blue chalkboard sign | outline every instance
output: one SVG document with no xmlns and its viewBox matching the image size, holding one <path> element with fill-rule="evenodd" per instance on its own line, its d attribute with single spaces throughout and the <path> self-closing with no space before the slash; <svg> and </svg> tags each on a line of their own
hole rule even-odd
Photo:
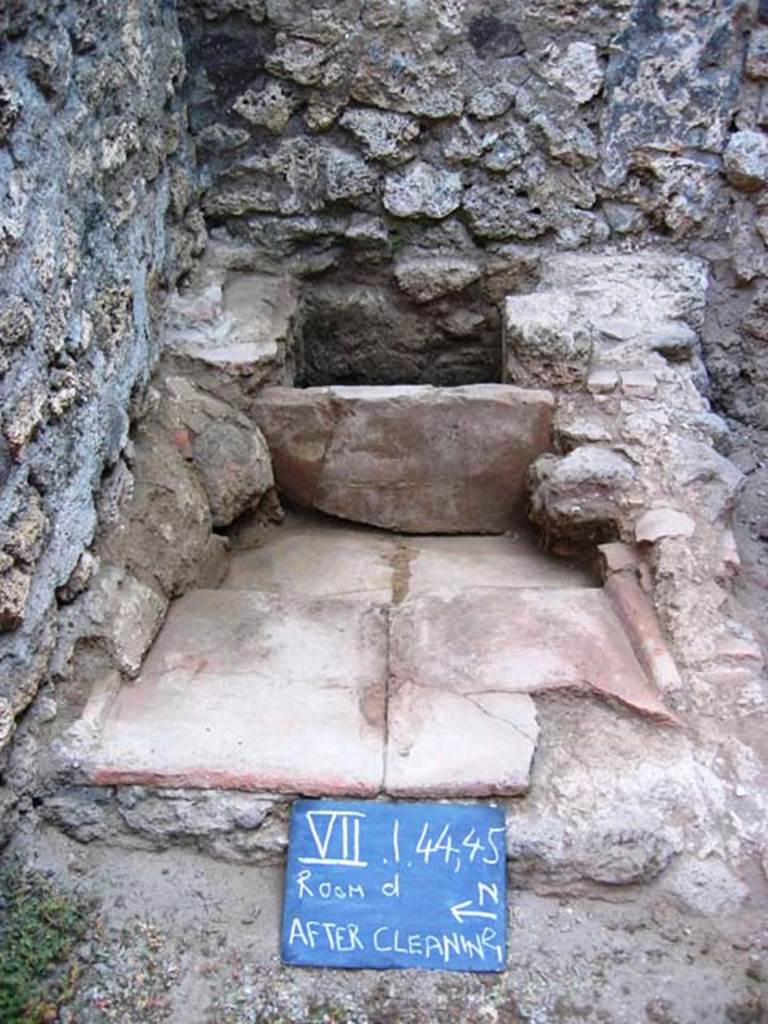
<svg viewBox="0 0 768 1024">
<path fill-rule="evenodd" d="M 505 821 L 502 809 L 473 805 L 320 800 L 300 800 L 293 807 L 286 879 L 282 934 L 282 958 L 286 964 L 346 968 L 419 968 L 437 970 L 499 972 L 506 966 L 506 886 Z"/>
</svg>

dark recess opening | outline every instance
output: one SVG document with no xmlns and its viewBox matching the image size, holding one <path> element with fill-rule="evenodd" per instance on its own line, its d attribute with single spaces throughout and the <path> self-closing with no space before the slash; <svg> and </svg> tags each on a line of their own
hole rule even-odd
<svg viewBox="0 0 768 1024">
<path fill-rule="evenodd" d="M 498 311 L 485 305 L 480 309 L 471 296 L 417 305 L 382 284 L 305 284 L 296 348 L 296 384 L 300 387 L 340 384 L 429 384 L 447 386 L 501 381 L 501 329 Z"/>
</svg>

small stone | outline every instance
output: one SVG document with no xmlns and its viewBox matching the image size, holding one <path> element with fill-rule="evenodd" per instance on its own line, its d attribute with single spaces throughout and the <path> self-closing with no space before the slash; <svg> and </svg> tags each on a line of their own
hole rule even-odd
<svg viewBox="0 0 768 1024">
<path fill-rule="evenodd" d="M 733 133 L 723 155 L 724 168 L 727 179 L 735 187 L 744 191 L 755 191 L 761 189 L 768 181 L 768 137 L 761 132 L 750 130 L 744 130 Z"/>
<path fill-rule="evenodd" d="M 483 165 L 489 170 L 505 173 L 512 169 L 521 165 L 525 157 L 531 148 L 531 144 L 523 125 L 514 125 L 499 137 L 490 150 L 483 158 Z"/>
<path fill-rule="evenodd" d="M 612 231 L 618 234 L 628 234 L 641 231 L 644 226 L 644 215 L 641 209 L 631 204 L 612 201 L 605 201 L 602 206 L 603 212 Z"/>
<path fill-rule="evenodd" d="M 81 554 L 75 567 L 64 585 L 57 589 L 56 596 L 61 605 L 70 603 L 78 596 L 86 590 L 94 573 L 98 568 L 99 564 L 98 559 L 90 552 L 86 551 Z"/>
<path fill-rule="evenodd" d="M 696 526 L 695 522 L 689 515 L 672 508 L 656 508 L 643 513 L 637 520 L 634 528 L 635 538 L 638 543 L 653 543 L 665 537 L 690 537 L 694 534 Z"/>
<path fill-rule="evenodd" d="M 663 356 L 670 362 L 684 362 L 691 358 L 697 349 L 698 345 L 698 339 L 695 331 L 682 321 L 668 323 L 651 333 L 648 338 L 650 348 Z"/>
<path fill-rule="evenodd" d="M 23 511 L 15 516 L 6 535 L 2 537 L 2 547 L 17 561 L 27 566 L 33 565 L 38 557 L 48 525 L 48 520 L 43 509 L 40 496 L 37 491 L 32 490 Z"/>
<path fill-rule="evenodd" d="M 442 329 L 452 337 L 469 337 L 475 334 L 485 323 L 486 318 L 483 314 L 466 309 L 459 309 L 445 317 L 440 322 Z"/>
<path fill-rule="evenodd" d="M 444 138 L 442 145 L 442 152 L 447 162 L 454 164 L 471 164 L 478 160 L 482 155 L 498 138 L 498 131 L 488 131 L 480 132 L 473 123 L 466 118 L 462 118 L 458 123 L 454 125 Z"/>
<path fill-rule="evenodd" d="M 531 518 L 555 538 L 561 537 L 573 541 L 582 542 L 586 540 L 604 542 L 615 537 L 623 503 L 637 482 L 637 472 L 632 462 L 623 455 L 606 446 L 592 444 L 580 446 L 562 458 L 546 454 L 538 459 L 531 468 L 530 479 L 532 484 L 531 507 Z"/>
<path fill-rule="evenodd" d="M 418 136 L 420 131 L 419 122 L 411 116 L 394 112 L 355 108 L 346 111 L 339 121 L 340 126 L 348 131 L 362 144 L 367 156 L 391 164 L 398 164 L 410 159 L 414 152 L 411 144 Z"/>
<path fill-rule="evenodd" d="M 441 54 L 430 58 L 425 55 L 423 45 L 419 42 L 417 29 L 416 38 L 392 50 L 389 45 L 370 45 L 363 53 L 355 68 L 355 76 L 350 89 L 353 98 L 366 105 L 432 119 L 456 118 L 461 115 L 464 103 L 461 68 L 457 61 Z"/>
<path fill-rule="evenodd" d="M 619 383 L 618 373 L 614 370 L 608 369 L 600 369 L 590 372 L 587 378 L 586 385 L 587 390 L 592 394 L 596 395 L 609 394 L 615 391 Z"/>
<path fill-rule="evenodd" d="M 258 92 L 249 90 L 238 96 L 232 105 L 232 109 L 252 125 L 261 126 L 276 134 L 282 132 L 286 127 L 297 105 L 297 99 L 284 85 L 271 81 L 264 89 Z"/>
<path fill-rule="evenodd" d="M 310 39 L 294 38 L 278 32 L 275 48 L 265 62 L 266 70 L 279 77 L 287 78 L 302 85 L 317 85 L 322 81 L 325 64 L 330 52 L 328 45 Z"/>
<path fill-rule="evenodd" d="M 141 582 L 130 573 L 112 566 L 103 566 L 93 581 L 84 599 L 83 618 L 77 627 L 80 638 L 103 639 L 118 668 L 128 676 L 134 677 L 139 673 L 144 655 L 152 643 L 164 619 L 168 603 L 155 589 Z"/>
<path fill-rule="evenodd" d="M 768 78 L 768 28 L 757 28 L 752 33 L 749 44 L 745 68 L 747 76 L 756 79 L 763 79 Z"/>
<path fill-rule="evenodd" d="M 36 429 L 42 420 L 46 401 L 45 393 L 40 386 L 36 385 L 20 397 L 16 405 L 4 419 L 3 433 L 13 456 L 18 457 L 22 450 L 31 439 Z"/>
<path fill-rule="evenodd" d="M 426 216 L 433 219 L 442 219 L 457 209 L 461 203 L 462 189 L 461 174 L 442 170 L 422 161 L 414 161 L 402 172 L 388 175 L 385 183 L 383 203 L 386 209 L 395 216 L 404 218 L 420 216 Z"/>
<path fill-rule="evenodd" d="M 8 138 L 22 112 L 23 105 L 21 100 L 12 87 L 11 83 L 7 77 L 3 75 L 0 79 L 0 145 Z"/>
<path fill-rule="evenodd" d="M 561 123 L 544 113 L 539 113 L 533 117 L 531 124 L 543 136 L 544 148 L 552 158 L 578 169 L 596 161 L 598 157 L 598 150 L 595 137 L 591 129 L 576 116 Z"/>
<path fill-rule="evenodd" d="M 479 120 L 486 120 L 501 116 L 507 112 L 513 103 L 516 88 L 514 83 L 502 81 L 482 88 L 468 97 L 467 110 L 469 114 Z"/>
<path fill-rule="evenodd" d="M 507 183 L 474 185 L 465 191 L 462 204 L 467 216 L 468 224 L 472 233 L 481 238 L 500 239 L 531 240 L 545 233 L 548 226 L 546 219 L 534 206 L 530 198 L 518 194 Z"/>
<path fill-rule="evenodd" d="M 390 240 L 386 224 L 379 217 L 355 212 L 350 220 L 348 225 L 344 232 L 344 237 L 362 246 L 373 246 L 386 244 Z"/>
<path fill-rule="evenodd" d="M 13 296 L 5 300 L 0 313 L 0 348 L 12 348 L 25 343 L 30 339 L 34 326 L 34 312 L 29 302 L 18 296 Z"/>
<path fill-rule="evenodd" d="M 555 56 L 542 70 L 543 75 L 550 84 L 563 88 L 572 95 L 577 104 L 581 105 L 593 99 L 602 89 L 604 73 L 598 55 L 596 46 L 592 43 L 577 41 L 570 44 L 564 52 Z"/>
<path fill-rule="evenodd" d="M 326 198 L 332 202 L 352 199 L 375 192 L 377 185 L 377 177 L 373 169 L 359 156 L 336 147 L 330 147 L 326 150 L 324 162 L 324 190 Z"/>
<path fill-rule="evenodd" d="M 595 324 L 601 335 L 607 338 L 611 341 L 627 341 L 635 338 L 639 334 L 640 326 L 636 320 L 625 317 L 613 316 L 596 318 Z"/>
<path fill-rule="evenodd" d="M 255 427 L 250 430 L 231 424 L 214 421 L 207 426 L 193 442 L 194 461 L 208 496 L 214 526 L 227 526 L 245 512 L 255 510 L 266 491 L 274 485 L 269 451 L 259 430 Z"/>
<path fill-rule="evenodd" d="M 0 575 L 0 631 L 8 631 L 17 629 L 23 621 L 32 581 L 31 575 L 19 568 L 14 567 Z"/>
<path fill-rule="evenodd" d="M 447 256 L 415 257 L 399 260 L 395 266 L 394 273 L 399 287 L 417 302 L 427 302 L 447 294 L 460 291 L 480 278 L 481 270 L 478 264 L 473 260 Z"/>
<path fill-rule="evenodd" d="M 0 697 L 0 750 L 7 744 L 13 733 L 15 726 L 14 715 L 12 706 L 8 698 Z"/>
<path fill-rule="evenodd" d="M 46 98 L 66 95 L 70 83 L 71 53 L 65 33 L 55 43 L 32 39 L 25 44 L 23 51 L 29 78 L 35 83 Z"/>
<path fill-rule="evenodd" d="M 599 419 L 585 415 L 575 415 L 571 416 L 558 416 L 555 423 L 554 434 L 559 447 L 565 450 L 570 450 L 582 444 L 608 442 L 612 441 L 612 435 L 605 422 Z"/>
<path fill-rule="evenodd" d="M 304 120 L 310 131 L 318 133 L 326 131 L 333 126 L 337 118 L 348 102 L 348 96 L 344 94 L 334 94 L 326 91 L 314 90 L 311 95 L 304 114 Z"/>
<path fill-rule="evenodd" d="M 248 130 L 239 128 L 233 128 L 224 124 L 214 123 L 203 128 L 196 137 L 198 144 L 205 149 L 221 152 L 228 152 L 242 147 L 250 140 L 251 136 Z"/>
<path fill-rule="evenodd" d="M 630 370 L 620 372 L 622 392 L 628 397 L 650 399 L 655 397 L 657 388 L 656 376 L 653 372 L 641 370 Z"/>
</svg>

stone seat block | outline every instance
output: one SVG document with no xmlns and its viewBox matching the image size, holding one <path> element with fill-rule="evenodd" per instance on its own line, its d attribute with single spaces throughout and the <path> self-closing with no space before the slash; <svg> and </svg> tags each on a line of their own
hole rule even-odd
<svg viewBox="0 0 768 1024">
<path fill-rule="evenodd" d="M 548 391 L 522 389 L 508 385 L 482 384 L 450 388 L 426 386 L 379 386 L 263 389 L 254 403 L 252 412 L 270 447 L 279 488 L 290 502 L 346 519 L 405 533 L 504 533 L 523 519 L 526 473 L 530 463 L 549 447 L 554 398 Z"/>
</svg>

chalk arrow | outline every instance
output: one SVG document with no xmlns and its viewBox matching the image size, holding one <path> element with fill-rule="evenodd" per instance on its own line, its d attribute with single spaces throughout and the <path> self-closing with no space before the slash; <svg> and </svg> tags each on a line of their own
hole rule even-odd
<svg viewBox="0 0 768 1024">
<path fill-rule="evenodd" d="M 459 924 L 462 924 L 466 918 L 483 918 L 496 920 L 497 916 L 496 912 L 466 909 L 473 906 L 472 900 L 468 900 L 453 905 L 450 909 L 452 915 Z"/>
</svg>

